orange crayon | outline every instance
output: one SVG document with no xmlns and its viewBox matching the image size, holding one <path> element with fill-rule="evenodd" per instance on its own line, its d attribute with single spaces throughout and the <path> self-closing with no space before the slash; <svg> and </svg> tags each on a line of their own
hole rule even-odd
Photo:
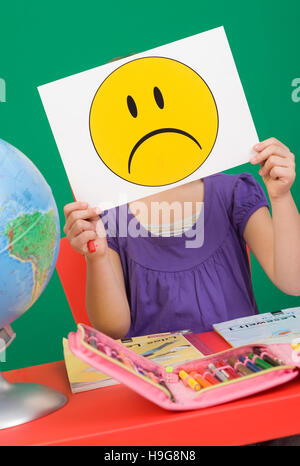
<svg viewBox="0 0 300 466">
<path fill-rule="evenodd" d="M 133 370 L 136 370 L 134 365 L 126 355 L 124 352 L 120 351 L 119 350 L 119 355 L 122 359 L 123 363 L 128 367 Z"/>
<path fill-rule="evenodd" d="M 158 383 L 158 380 L 152 372 L 147 372 L 148 375 L 152 381 L 152 382 L 157 383 Z"/>
<path fill-rule="evenodd" d="M 195 371 L 191 371 L 190 374 L 201 386 L 202 388 L 206 388 L 210 386 L 212 386 L 212 384 L 198 373 Z"/>
</svg>

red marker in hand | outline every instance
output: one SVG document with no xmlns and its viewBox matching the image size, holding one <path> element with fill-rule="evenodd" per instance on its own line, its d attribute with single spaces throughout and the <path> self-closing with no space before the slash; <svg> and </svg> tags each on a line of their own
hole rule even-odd
<svg viewBox="0 0 300 466">
<path fill-rule="evenodd" d="M 87 244 L 89 252 L 92 253 L 96 252 L 96 247 L 94 241 L 95 240 L 89 240 Z"/>
<path fill-rule="evenodd" d="M 94 240 L 89 240 L 87 243 L 87 245 L 89 253 L 93 253 L 96 252 L 96 248 Z M 99 208 L 99 212 L 100 214 L 100 210 Z M 100 219 L 100 216 L 99 217 Z"/>
</svg>

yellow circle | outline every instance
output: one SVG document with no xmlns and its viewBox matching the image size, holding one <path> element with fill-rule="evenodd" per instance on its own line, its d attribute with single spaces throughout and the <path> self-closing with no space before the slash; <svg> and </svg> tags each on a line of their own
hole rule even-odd
<svg viewBox="0 0 300 466">
<path fill-rule="evenodd" d="M 96 151 L 106 166 L 117 175 L 130 182 L 146 186 L 158 186 L 171 184 L 184 179 L 200 167 L 209 155 L 214 145 L 218 131 L 218 112 L 214 98 L 207 84 L 194 70 L 176 60 L 159 57 L 147 57 L 131 61 L 119 67 L 108 76 L 97 90 L 90 109 L 90 133 Z"/>
</svg>

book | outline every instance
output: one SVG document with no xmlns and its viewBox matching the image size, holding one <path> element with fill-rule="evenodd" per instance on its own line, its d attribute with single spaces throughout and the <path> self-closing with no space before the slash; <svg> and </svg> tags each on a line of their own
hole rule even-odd
<svg viewBox="0 0 300 466">
<path fill-rule="evenodd" d="M 140 354 L 165 367 L 174 365 L 181 362 L 185 362 L 200 358 L 208 354 L 212 353 L 212 350 L 203 343 L 195 334 L 191 333 L 186 329 L 180 332 L 169 332 L 118 340 L 127 347 Z M 65 364 L 72 393 L 76 393 L 108 386 L 118 384 L 119 382 L 96 370 L 75 356 L 70 350 L 68 344 L 68 340 L 64 338 L 63 345 Z"/>
<path fill-rule="evenodd" d="M 247 317 L 239 318 L 213 325 L 214 330 L 226 340 L 231 346 L 235 347 L 251 343 L 265 343 L 269 344 L 276 343 L 300 343 L 300 307 L 296 307 L 265 313 L 259 314 Z"/>
</svg>

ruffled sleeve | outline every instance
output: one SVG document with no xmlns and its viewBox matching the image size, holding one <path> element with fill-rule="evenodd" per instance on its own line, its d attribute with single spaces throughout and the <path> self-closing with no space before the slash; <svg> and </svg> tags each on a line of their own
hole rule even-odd
<svg viewBox="0 0 300 466">
<path fill-rule="evenodd" d="M 100 217 L 103 223 L 106 232 L 106 236 L 108 247 L 120 254 L 120 248 L 118 234 L 118 228 L 117 221 L 118 217 L 117 212 L 117 208 L 113 208 L 102 212 L 100 215 Z"/>
<path fill-rule="evenodd" d="M 239 235 L 242 237 L 247 223 L 252 214 L 261 207 L 265 206 L 270 207 L 265 194 L 261 186 L 250 173 L 244 173 L 239 176 L 234 187 L 232 201 L 232 221 L 235 228 Z"/>
</svg>

